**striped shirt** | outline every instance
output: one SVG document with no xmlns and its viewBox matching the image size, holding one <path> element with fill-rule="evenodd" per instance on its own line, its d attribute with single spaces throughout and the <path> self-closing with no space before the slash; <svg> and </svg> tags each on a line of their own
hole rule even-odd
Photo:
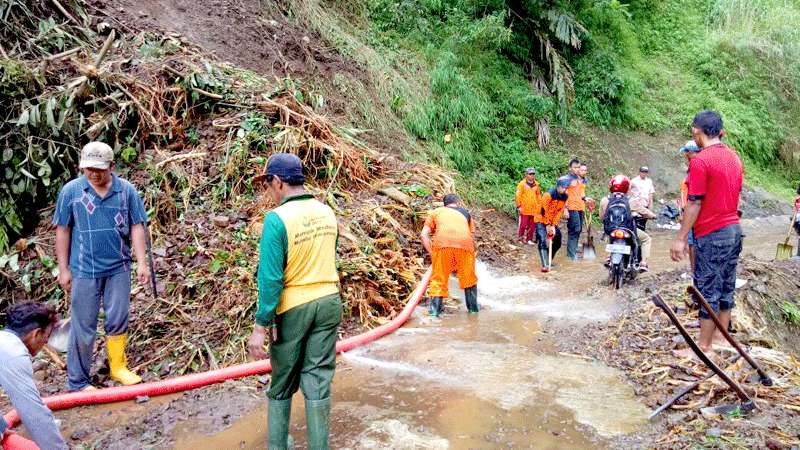
<svg viewBox="0 0 800 450">
<path fill-rule="evenodd" d="M 71 236 L 69 266 L 74 278 L 104 278 L 131 269 L 130 226 L 146 222 L 146 216 L 144 205 L 135 188 L 131 183 L 112 174 L 112 184 L 105 197 L 100 197 L 86 178 L 82 176 L 67 183 L 59 193 L 52 224 L 71 228 Z"/>
</svg>

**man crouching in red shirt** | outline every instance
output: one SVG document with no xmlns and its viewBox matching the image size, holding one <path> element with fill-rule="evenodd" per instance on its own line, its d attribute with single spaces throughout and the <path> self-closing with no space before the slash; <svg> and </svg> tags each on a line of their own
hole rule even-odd
<svg viewBox="0 0 800 450">
<path fill-rule="evenodd" d="M 687 235 L 693 228 L 696 241 L 694 279 L 695 285 L 715 311 L 724 327 L 728 327 L 734 302 L 737 261 L 742 248 L 742 232 L 739 224 L 738 203 L 743 181 L 743 167 L 737 153 L 719 141 L 724 125 L 718 112 L 706 110 L 696 114 L 692 124 L 692 136 L 702 151 L 690 161 L 688 203 L 680 230 L 671 248 L 671 256 L 674 261 L 680 261 L 687 252 Z M 722 341 L 722 336 L 718 331 L 715 338 L 715 325 L 705 310 L 700 308 L 700 335 L 698 345 L 705 352 L 711 351 L 713 340 Z M 691 349 L 686 349 L 677 356 L 692 356 Z"/>
</svg>

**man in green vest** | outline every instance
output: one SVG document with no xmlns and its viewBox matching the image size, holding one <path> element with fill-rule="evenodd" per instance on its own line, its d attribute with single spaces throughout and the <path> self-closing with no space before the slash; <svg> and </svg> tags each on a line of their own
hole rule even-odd
<svg viewBox="0 0 800 450">
<path fill-rule="evenodd" d="M 266 214 L 262 231 L 257 279 L 259 292 L 254 329 L 248 343 L 249 354 L 255 359 L 266 359 L 264 344 L 269 335 L 272 376 L 268 393 L 269 401 L 268 415 L 269 449 L 286 449 L 291 439 L 288 434 L 292 395 L 300 388 L 304 393 L 309 448 L 315 450 L 328 449 L 328 433 L 331 402 L 331 385 L 335 368 L 335 348 L 338 326 L 341 320 L 341 306 L 336 258 L 338 223 L 332 210 L 305 191 L 301 160 L 294 154 L 278 153 L 270 156 L 265 173 L 255 178 L 255 182 L 265 182 L 268 193 L 279 206 Z"/>
</svg>

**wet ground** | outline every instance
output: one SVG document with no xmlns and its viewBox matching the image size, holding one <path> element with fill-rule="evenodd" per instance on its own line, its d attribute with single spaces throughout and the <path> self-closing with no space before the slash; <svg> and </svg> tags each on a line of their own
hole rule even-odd
<svg viewBox="0 0 800 450">
<path fill-rule="evenodd" d="M 428 317 L 424 307 L 417 308 L 411 320 L 396 333 L 340 356 L 335 380 L 331 432 L 331 447 L 355 449 L 606 448 L 646 426 L 647 409 L 637 398 L 621 372 L 584 357 L 559 351 L 560 330 L 613 320 L 618 308 L 615 293 L 604 285 L 602 242 L 598 242 L 598 260 L 569 263 L 559 254 L 556 271 L 545 276 L 535 272 L 539 265 L 531 246 L 520 250 L 519 266 L 502 271 L 479 265 L 479 299 L 483 309 L 479 315 L 467 315 L 460 300 L 450 301 L 441 320 Z M 261 449 L 266 443 L 266 403 L 263 385 L 252 379 L 154 400 L 142 405 L 126 404 L 81 409 L 58 414 L 72 440 L 100 448 L 170 448 Z M 776 237 L 783 221 L 778 219 L 746 225 L 745 252 L 765 259 L 774 256 Z M 668 261 L 668 248 L 673 232 L 655 231 L 652 267 L 668 271 L 687 264 Z M 293 407 L 292 432 L 299 448 L 306 448 L 302 396 L 297 394 Z M 88 430 L 84 424 L 87 414 L 96 419 Z M 458 298 L 462 294 L 455 286 L 451 293 Z"/>
</svg>

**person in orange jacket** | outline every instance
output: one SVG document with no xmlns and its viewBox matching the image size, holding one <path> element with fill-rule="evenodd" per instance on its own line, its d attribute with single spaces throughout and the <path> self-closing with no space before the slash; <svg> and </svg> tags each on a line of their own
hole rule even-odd
<svg viewBox="0 0 800 450">
<path fill-rule="evenodd" d="M 542 196 L 540 186 L 536 178 L 536 172 L 535 168 L 531 167 L 526 170 L 525 178 L 518 185 L 516 190 L 515 201 L 516 206 L 519 216 L 518 238 L 521 243 L 527 243 L 529 245 L 534 245 L 533 239 L 536 226 L 536 219 L 541 208 L 541 202 Z"/>
<path fill-rule="evenodd" d="M 684 214 L 686 206 L 688 205 L 689 182 L 688 172 L 687 170 L 687 175 L 681 184 L 680 189 L 680 193 L 681 195 L 678 204 L 682 216 Z M 688 164 L 701 150 L 694 140 L 690 140 L 679 150 L 684 156 Z M 688 252 L 692 273 L 694 273 L 695 261 L 694 248 L 696 244 L 693 233 L 690 229 L 687 240 Z"/>
<path fill-rule="evenodd" d="M 543 195 L 541 205 L 541 219 L 536 225 L 540 256 L 542 263 L 541 271 L 545 273 L 551 270 L 549 248 L 550 243 L 547 241 L 552 241 L 552 252 L 553 258 L 560 248 L 562 239 L 560 230 L 558 225 L 563 215 L 568 197 L 567 190 L 572 180 L 567 175 L 558 179 L 555 187 L 551 189 Z"/>
<path fill-rule="evenodd" d="M 446 194 L 443 200 L 444 206 L 434 209 L 427 218 L 421 234 L 422 244 L 432 257 L 432 277 L 428 287 L 428 295 L 430 299 L 429 310 L 431 316 L 438 317 L 443 311 L 442 299 L 449 296 L 448 285 L 450 273 L 456 272 L 460 288 L 465 290 L 465 299 L 469 313 L 477 313 L 479 309 L 477 298 L 477 277 L 475 271 L 476 262 L 474 236 L 475 224 L 469 212 L 461 206 L 459 197 L 455 194 Z"/>
</svg>

